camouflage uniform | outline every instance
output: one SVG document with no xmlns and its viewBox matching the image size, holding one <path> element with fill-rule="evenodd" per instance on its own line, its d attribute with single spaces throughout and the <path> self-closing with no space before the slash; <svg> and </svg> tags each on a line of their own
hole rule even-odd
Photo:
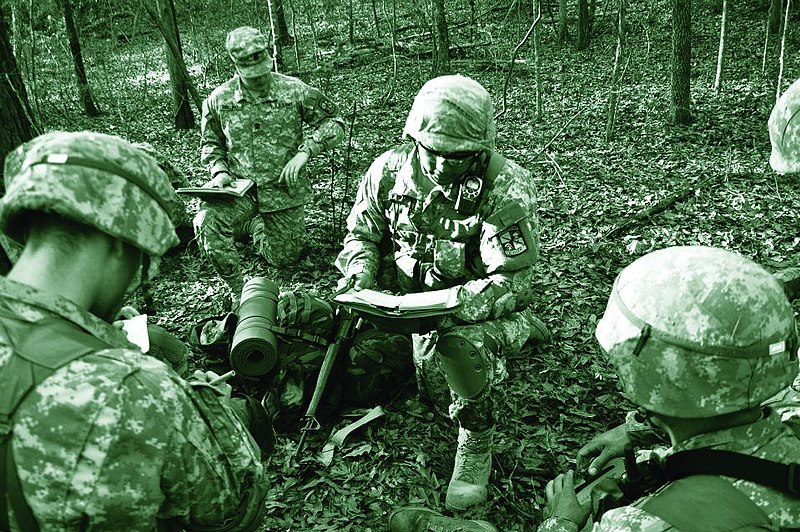
<svg viewBox="0 0 800 532">
<path fill-rule="evenodd" d="M 429 81 L 418 94 L 406 125 L 406 134 L 414 138 L 419 144 L 406 144 L 383 154 L 373 163 L 360 184 L 354 206 L 348 218 L 348 234 L 335 264 L 345 277 L 356 275 L 379 281 L 383 288 L 409 293 L 461 286 L 461 307 L 452 319 L 441 320 L 438 331 L 413 337 L 414 360 L 421 388 L 435 399 L 448 389 L 441 371 L 437 344 L 443 332 L 454 333 L 476 346 L 485 362 L 486 384 L 478 395 L 466 398 L 454 392 L 448 398 L 450 416 L 468 431 L 481 432 L 491 430 L 494 421 L 493 388 L 507 376 L 503 355 L 517 352 L 531 335 L 531 316 L 527 310 L 534 273 L 533 265 L 538 256 L 538 229 L 535 188 L 530 173 L 511 161 L 506 162 L 472 214 L 457 213 L 454 207 L 459 184 L 434 184 L 420 167 L 419 143 L 443 152 L 472 151 L 487 156 L 494 149 L 494 129 L 489 94 L 476 82 L 460 76 L 447 76 Z M 391 251 L 380 248 L 387 239 L 391 241 Z"/>
<path fill-rule="evenodd" d="M 237 529 L 259 524 L 266 488 L 260 452 L 229 399 L 205 382 L 186 383 L 162 362 L 144 355 L 125 339 L 123 332 L 67 299 L 4 278 L 0 282 L 0 379 L 5 385 L 0 391 L 0 442 L 8 453 L 24 499 L 42 529 L 150 530 L 169 524 L 218 530 Z M 25 242 L 25 224 L 20 217 L 27 212 L 51 211 L 132 245 L 154 260 L 178 242 L 169 216 L 179 201 L 157 162 L 118 137 L 86 132 L 46 134 L 18 149 L 22 162 L 13 172 L 6 171 L 7 194 L 0 201 L 0 229 L 19 242 Z M 15 332 L 26 331 L 58 342 L 58 326 L 71 327 L 101 346 L 67 363 L 55 361 L 54 370 L 32 380 L 33 388 L 25 395 L 17 395 L 31 385 L 31 375 L 18 373 L 20 367 L 39 368 L 29 362 L 40 360 L 42 355 Z M 8 512 L 11 531 L 20 529 L 13 503 Z M 2 492 L 16 493 L 4 477 Z"/>
<path fill-rule="evenodd" d="M 278 179 L 286 163 L 300 150 L 312 157 L 337 145 L 343 137 L 344 129 L 335 104 L 318 90 L 295 78 L 270 72 L 266 38 L 253 28 L 240 28 L 230 33 L 226 46 L 235 63 L 241 58 L 260 53 L 264 55 L 258 64 L 243 73 L 269 77 L 268 89 L 256 96 L 241 83 L 242 70 L 230 80 L 213 91 L 203 104 L 201 127 L 202 161 L 213 176 L 225 171 L 236 177 L 252 179 L 257 185 L 257 200 L 251 197 L 202 203 L 195 221 L 196 232 L 201 246 L 209 256 L 216 270 L 234 289 L 242 287 L 239 259 L 234 247 L 234 232 L 259 214 L 263 219 L 264 233 L 253 235 L 262 255 L 274 265 L 284 267 L 296 261 L 301 251 L 304 235 L 303 207 L 311 197 L 311 186 L 307 176 L 302 173 L 296 187 L 290 191 Z M 316 129 L 311 136 L 303 140 L 303 123 Z"/>
<path fill-rule="evenodd" d="M 170 520 L 192 526 L 223 527 L 223 523 L 251 520 L 260 510 L 267 487 L 259 451 L 224 397 L 207 385 L 187 383 L 157 359 L 144 355 L 127 341 L 122 331 L 82 310 L 70 301 L 46 295 L 22 284 L 0 278 L 0 308 L 30 322 L 56 317 L 75 324 L 110 346 L 86 356 L 60 369 L 35 389 L 24 401 L 15 415 L 13 452 L 25 496 L 43 530 L 152 530 L 158 522 Z M 0 376 L 12 353 L 10 339 L 0 330 Z"/>
<path fill-rule="evenodd" d="M 597 328 L 597 339 L 616 367 L 628 399 L 653 414 L 698 419 L 747 410 L 769 400 L 785 414 L 800 408 L 798 397 L 780 393 L 777 399 L 769 399 L 789 385 L 798 373 L 793 312 L 777 281 L 761 267 L 743 257 L 719 249 L 700 247 L 675 247 L 651 253 L 632 263 L 618 276 L 606 311 Z M 782 422 L 780 412 L 766 406 L 763 417 L 751 423 L 698 434 L 676 443 L 667 453 L 696 449 L 726 450 L 786 464 L 800 462 L 800 446 L 797 436 Z M 800 527 L 800 500 L 778 490 L 745 480 L 722 477 L 757 505 L 777 527 Z M 594 531 L 664 531 L 675 527 L 642 507 L 669 488 L 670 484 L 628 506 L 607 511 L 594 526 Z M 579 526 L 564 519 L 550 518 L 539 527 L 539 532 L 577 531 Z"/>
</svg>

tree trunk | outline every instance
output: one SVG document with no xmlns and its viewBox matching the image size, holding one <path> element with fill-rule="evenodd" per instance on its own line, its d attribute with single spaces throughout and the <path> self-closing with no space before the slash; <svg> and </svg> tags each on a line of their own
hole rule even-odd
<svg viewBox="0 0 800 532">
<path fill-rule="evenodd" d="M 159 15 L 157 8 L 148 0 L 141 0 L 141 4 L 157 27 L 165 40 L 168 47 L 187 88 L 192 101 L 198 110 L 201 110 L 202 104 L 202 100 L 192 82 L 178 43 L 174 38 L 174 34 L 171 32 L 170 27 Z"/>
<path fill-rule="evenodd" d="M 378 12 L 377 9 L 376 0 L 371 0 L 371 4 L 376 35 L 380 39 L 381 35 Z"/>
<path fill-rule="evenodd" d="M 687 124 L 691 121 L 690 106 L 691 60 L 691 0 L 673 0 L 672 64 L 671 75 L 671 97 L 670 108 L 672 122 L 679 124 Z"/>
<path fill-rule="evenodd" d="M 350 45 L 354 45 L 354 17 L 353 0 L 348 0 L 348 41 Z"/>
<path fill-rule="evenodd" d="M 170 78 L 174 117 L 174 124 L 177 129 L 191 129 L 195 127 L 195 118 L 191 107 L 187 82 L 182 73 L 175 58 L 172 53 L 169 45 L 165 43 L 165 56 Z M 169 30 L 171 39 L 173 39 L 179 53 L 182 58 L 182 49 L 177 22 L 177 16 L 173 0 L 160 0 L 159 5 L 161 18 Z"/>
<path fill-rule="evenodd" d="M 780 27 L 782 0 L 770 0 L 770 4 L 767 17 L 767 34 L 770 35 L 776 34 Z"/>
<path fill-rule="evenodd" d="M 433 0 L 435 29 L 435 37 L 434 41 L 436 46 L 433 63 L 433 73 L 434 77 L 450 73 L 450 60 L 449 51 L 450 45 L 444 0 Z"/>
<path fill-rule="evenodd" d="M 778 78 L 776 88 L 776 104 L 781 94 L 782 77 L 784 68 L 784 62 L 785 46 L 789 15 L 791 4 L 791 0 L 787 0 L 781 44 L 779 60 Z"/>
<path fill-rule="evenodd" d="M 538 28 L 534 27 L 532 36 L 533 40 L 534 62 L 535 90 L 535 120 L 537 123 L 542 121 L 543 111 L 540 69 L 539 41 Z M 542 0 L 533 0 L 534 14 L 536 16 L 541 17 L 541 4 Z"/>
<path fill-rule="evenodd" d="M 588 0 L 578 0 L 578 25 L 577 32 L 578 30 L 577 49 L 580 50 L 586 50 L 589 46 L 590 25 L 589 8 L 589 4 Z"/>
<path fill-rule="evenodd" d="M 283 0 L 271 0 L 275 27 L 275 34 L 276 32 L 279 47 L 289 45 L 291 42 L 290 34 L 287 25 Z"/>
<path fill-rule="evenodd" d="M 4 10 L 0 2 L 0 161 L 4 161 L 8 153 L 19 145 L 32 139 L 34 135 L 35 128 L 32 122 L 32 114 L 28 100 L 26 89 L 19 70 L 15 57 L 12 52 L 8 28 L 6 24 Z M 4 193 L 3 180 L 3 165 L 0 163 L 0 193 Z"/>
<path fill-rule="evenodd" d="M 606 142 L 610 142 L 613 139 L 616 115 L 621 82 L 620 69 L 620 62 L 624 50 L 625 40 L 625 13 L 627 0 L 619 0 L 618 11 L 617 40 L 612 73 L 611 88 L 609 97 L 607 125 L 605 134 Z"/>
<path fill-rule="evenodd" d="M 267 5 L 270 23 L 270 32 L 272 44 L 272 69 L 275 73 L 279 71 L 279 66 L 283 67 L 282 45 L 281 45 L 275 18 L 275 8 L 272 0 L 267 0 Z"/>
<path fill-rule="evenodd" d="M 725 43 L 726 27 L 728 7 L 728 0 L 722 0 L 722 7 L 720 31 L 720 38 L 718 51 L 717 66 L 714 85 L 714 90 L 719 91 L 721 87 L 723 58 Z"/>
<path fill-rule="evenodd" d="M 568 28 L 567 5 L 567 0 L 559 0 L 558 17 L 558 39 L 561 44 L 566 44 L 568 37 Z"/>
<path fill-rule="evenodd" d="M 78 92 L 86 115 L 92 117 L 99 116 L 100 112 L 95 103 L 89 86 L 82 57 L 81 47 L 74 21 L 71 3 L 71 0 L 61 0 L 61 6 L 63 10 L 67 35 L 74 66 L 76 77 Z"/>
</svg>

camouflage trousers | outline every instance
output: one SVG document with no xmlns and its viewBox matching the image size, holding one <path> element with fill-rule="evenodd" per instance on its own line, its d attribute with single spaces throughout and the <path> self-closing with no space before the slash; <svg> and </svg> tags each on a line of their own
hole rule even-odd
<svg viewBox="0 0 800 532">
<path fill-rule="evenodd" d="M 259 253 L 273 266 L 280 268 L 292 267 L 299 259 L 305 239 L 304 206 L 299 206 L 273 212 L 259 213 L 256 200 L 249 196 L 238 198 L 201 202 L 199 211 L 194 219 L 194 227 L 199 247 L 209 258 L 215 270 L 231 288 L 232 293 L 238 297 L 243 285 L 240 259 L 235 247 L 235 236 L 241 234 L 250 234 Z"/>
<path fill-rule="evenodd" d="M 481 431 L 493 427 L 495 418 L 495 404 L 502 404 L 503 387 L 499 384 L 508 377 L 505 361 L 506 355 L 517 353 L 532 334 L 527 314 L 530 310 L 513 313 L 498 319 L 472 324 L 455 326 L 422 335 L 412 335 L 413 357 L 418 385 L 421 393 L 428 396 L 437 408 L 468 430 Z M 440 364 L 440 360 L 436 345 L 440 335 L 445 332 L 459 334 L 481 350 L 487 361 L 487 383 L 482 392 L 475 398 L 465 399 L 454 392 L 448 384 Z"/>
</svg>

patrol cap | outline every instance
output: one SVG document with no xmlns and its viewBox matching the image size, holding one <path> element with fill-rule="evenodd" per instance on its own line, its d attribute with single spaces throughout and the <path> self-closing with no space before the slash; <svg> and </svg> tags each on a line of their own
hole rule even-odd
<svg viewBox="0 0 800 532">
<path fill-rule="evenodd" d="M 424 146 L 440 152 L 459 152 L 493 150 L 495 143 L 495 130 L 492 101 L 490 95 L 482 85 L 468 77 L 457 75 L 447 75 L 432 79 L 425 83 L 415 98 L 405 124 L 403 135 L 413 138 Z"/>
<path fill-rule="evenodd" d="M 626 395 L 633 403 L 653 412 L 680 418 L 698 418 L 715 416 L 756 406 L 790 384 L 798 373 L 797 342 L 792 308 L 777 280 L 759 265 L 741 255 L 717 248 L 692 246 L 666 248 L 643 256 L 624 269 L 616 279 L 606 310 L 596 329 L 596 338 L 616 367 Z"/>
<path fill-rule="evenodd" d="M 0 229 L 18 243 L 24 243 L 24 229 L 18 215 L 31 211 L 51 212 L 86 225 L 131 244 L 152 257 L 159 257 L 179 242 L 170 215 L 181 204 L 166 175 L 159 167 L 157 161 L 121 138 L 94 132 L 53 132 L 38 137 L 19 147 L 6 158 L 5 172 L 6 194 L 0 201 Z"/>
<path fill-rule="evenodd" d="M 247 78 L 253 78 L 263 76 L 271 71 L 271 60 L 268 52 L 269 48 L 269 43 L 266 37 L 256 28 L 246 26 L 234 29 L 228 35 L 226 41 L 226 48 L 240 76 Z"/>
<path fill-rule="evenodd" d="M 800 172 L 800 80 L 797 80 L 786 90 L 775 105 L 769 118 L 768 127 L 772 148 L 770 160 L 770 164 L 774 171 L 783 174 Z"/>
</svg>

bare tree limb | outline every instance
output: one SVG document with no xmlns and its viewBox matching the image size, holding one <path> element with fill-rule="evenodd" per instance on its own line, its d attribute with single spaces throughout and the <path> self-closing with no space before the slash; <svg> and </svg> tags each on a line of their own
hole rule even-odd
<svg viewBox="0 0 800 532">
<path fill-rule="evenodd" d="M 512 75 L 515 62 L 520 49 L 527 41 L 535 28 L 541 20 L 541 9 L 523 38 L 518 44 L 513 51 L 503 89 L 502 106 L 502 110 L 495 115 L 494 119 L 496 120 L 502 117 L 507 111 L 507 92 L 510 80 Z"/>
</svg>

